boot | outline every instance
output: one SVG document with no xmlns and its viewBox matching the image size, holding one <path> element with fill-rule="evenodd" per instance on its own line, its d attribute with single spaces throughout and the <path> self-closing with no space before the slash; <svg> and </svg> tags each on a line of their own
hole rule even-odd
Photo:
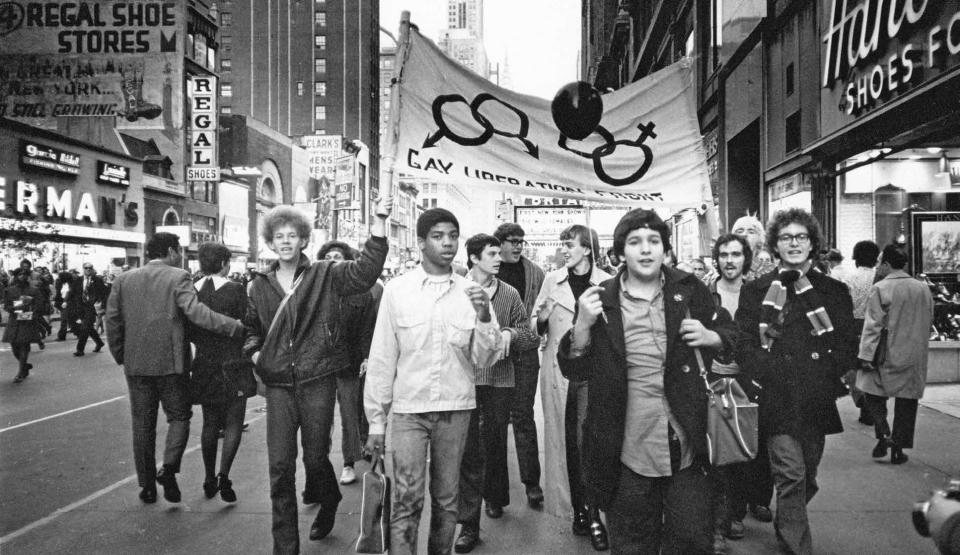
<svg viewBox="0 0 960 555">
<path fill-rule="evenodd" d="M 590 522 L 587 509 L 586 507 L 579 507 L 575 509 L 572 527 L 572 534 L 579 536 L 586 536 L 590 534 Z"/>
<path fill-rule="evenodd" d="M 589 508 L 590 530 L 590 537 L 593 548 L 597 551 L 605 551 L 609 549 L 608 535 L 605 527 L 600 517 L 598 507 L 594 506 Z"/>
</svg>

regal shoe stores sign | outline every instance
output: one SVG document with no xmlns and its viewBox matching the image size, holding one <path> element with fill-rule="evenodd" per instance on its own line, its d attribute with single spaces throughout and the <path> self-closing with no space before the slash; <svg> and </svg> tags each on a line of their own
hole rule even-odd
<svg viewBox="0 0 960 555">
<path fill-rule="evenodd" d="M 195 76 L 188 77 L 188 95 L 190 102 L 190 127 L 189 131 L 190 143 L 190 160 L 186 170 L 186 180 L 191 181 L 219 181 L 220 177 L 217 156 L 216 132 L 217 126 L 217 78 L 211 75 Z"/>
<path fill-rule="evenodd" d="M 923 83 L 929 82 L 960 63 L 960 2 L 944 0 L 823 0 L 821 14 L 822 68 L 821 95 L 822 133 L 827 134 L 855 121 L 859 117 L 876 109 Z"/>
</svg>

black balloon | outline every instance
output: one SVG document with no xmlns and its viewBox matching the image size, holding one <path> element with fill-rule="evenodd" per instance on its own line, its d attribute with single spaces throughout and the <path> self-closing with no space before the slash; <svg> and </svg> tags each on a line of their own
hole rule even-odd
<svg viewBox="0 0 960 555">
<path fill-rule="evenodd" d="M 599 92 L 588 83 L 580 81 L 567 84 L 558 91 L 551 104 L 552 117 L 557 127 L 565 137 L 577 140 L 582 140 L 591 134 L 599 124 L 603 113 L 603 103 Z"/>
</svg>

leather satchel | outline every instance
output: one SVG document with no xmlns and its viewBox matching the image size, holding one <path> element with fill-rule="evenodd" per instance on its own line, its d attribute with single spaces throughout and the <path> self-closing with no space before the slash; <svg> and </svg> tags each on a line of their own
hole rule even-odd
<svg viewBox="0 0 960 555">
<path fill-rule="evenodd" d="M 362 491 L 360 517 L 360 531 L 355 547 L 356 553 L 372 553 L 379 554 L 387 552 L 389 548 L 391 497 L 391 480 L 385 475 L 382 455 L 376 453 L 372 462 L 371 469 L 362 475 Z"/>
</svg>

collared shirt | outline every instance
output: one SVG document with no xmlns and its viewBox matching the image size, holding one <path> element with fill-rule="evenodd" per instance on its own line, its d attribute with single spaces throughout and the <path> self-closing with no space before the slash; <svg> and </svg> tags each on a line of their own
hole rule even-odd
<svg viewBox="0 0 960 555">
<path fill-rule="evenodd" d="M 209 280 L 213 282 L 213 286 L 215 290 L 218 290 L 225 284 L 230 280 L 222 276 L 218 275 L 208 275 L 201 278 L 195 282 L 194 286 L 197 291 L 200 291 L 205 283 L 205 282 Z"/>
<path fill-rule="evenodd" d="M 875 270 L 872 268 L 858 266 L 851 272 L 845 272 L 842 276 L 841 280 L 848 286 L 851 296 L 853 304 L 853 315 L 855 319 L 864 319 L 869 295 L 874 282 Z"/>
<path fill-rule="evenodd" d="M 680 441 L 681 451 L 680 470 L 692 464 L 692 453 L 681 427 L 672 414 L 665 394 L 663 376 L 666 360 L 667 340 L 662 285 L 650 300 L 631 296 L 621 282 L 620 302 L 622 314 L 627 365 L 627 402 L 624 432 L 620 461 L 639 475 L 650 477 L 672 476 L 669 440 L 669 425 L 671 424 Z"/>
<path fill-rule="evenodd" d="M 465 291 L 476 283 L 454 273 L 447 276 L 430 276 L 419 267 L 387 283 L 384 290 L 370 351 L 364 396 L 364 408 L 370 424 L 369 434 L 384 434 L 388 411 L 413 414 L 438 411 L 469 410 L 476 407 L 475 388 L 475 367 L 491 367 L 503 353 L 503 339 L 495 314 L 491 311 L 491 320 L 486 323 L 480 321 Z"/>
</svg>

